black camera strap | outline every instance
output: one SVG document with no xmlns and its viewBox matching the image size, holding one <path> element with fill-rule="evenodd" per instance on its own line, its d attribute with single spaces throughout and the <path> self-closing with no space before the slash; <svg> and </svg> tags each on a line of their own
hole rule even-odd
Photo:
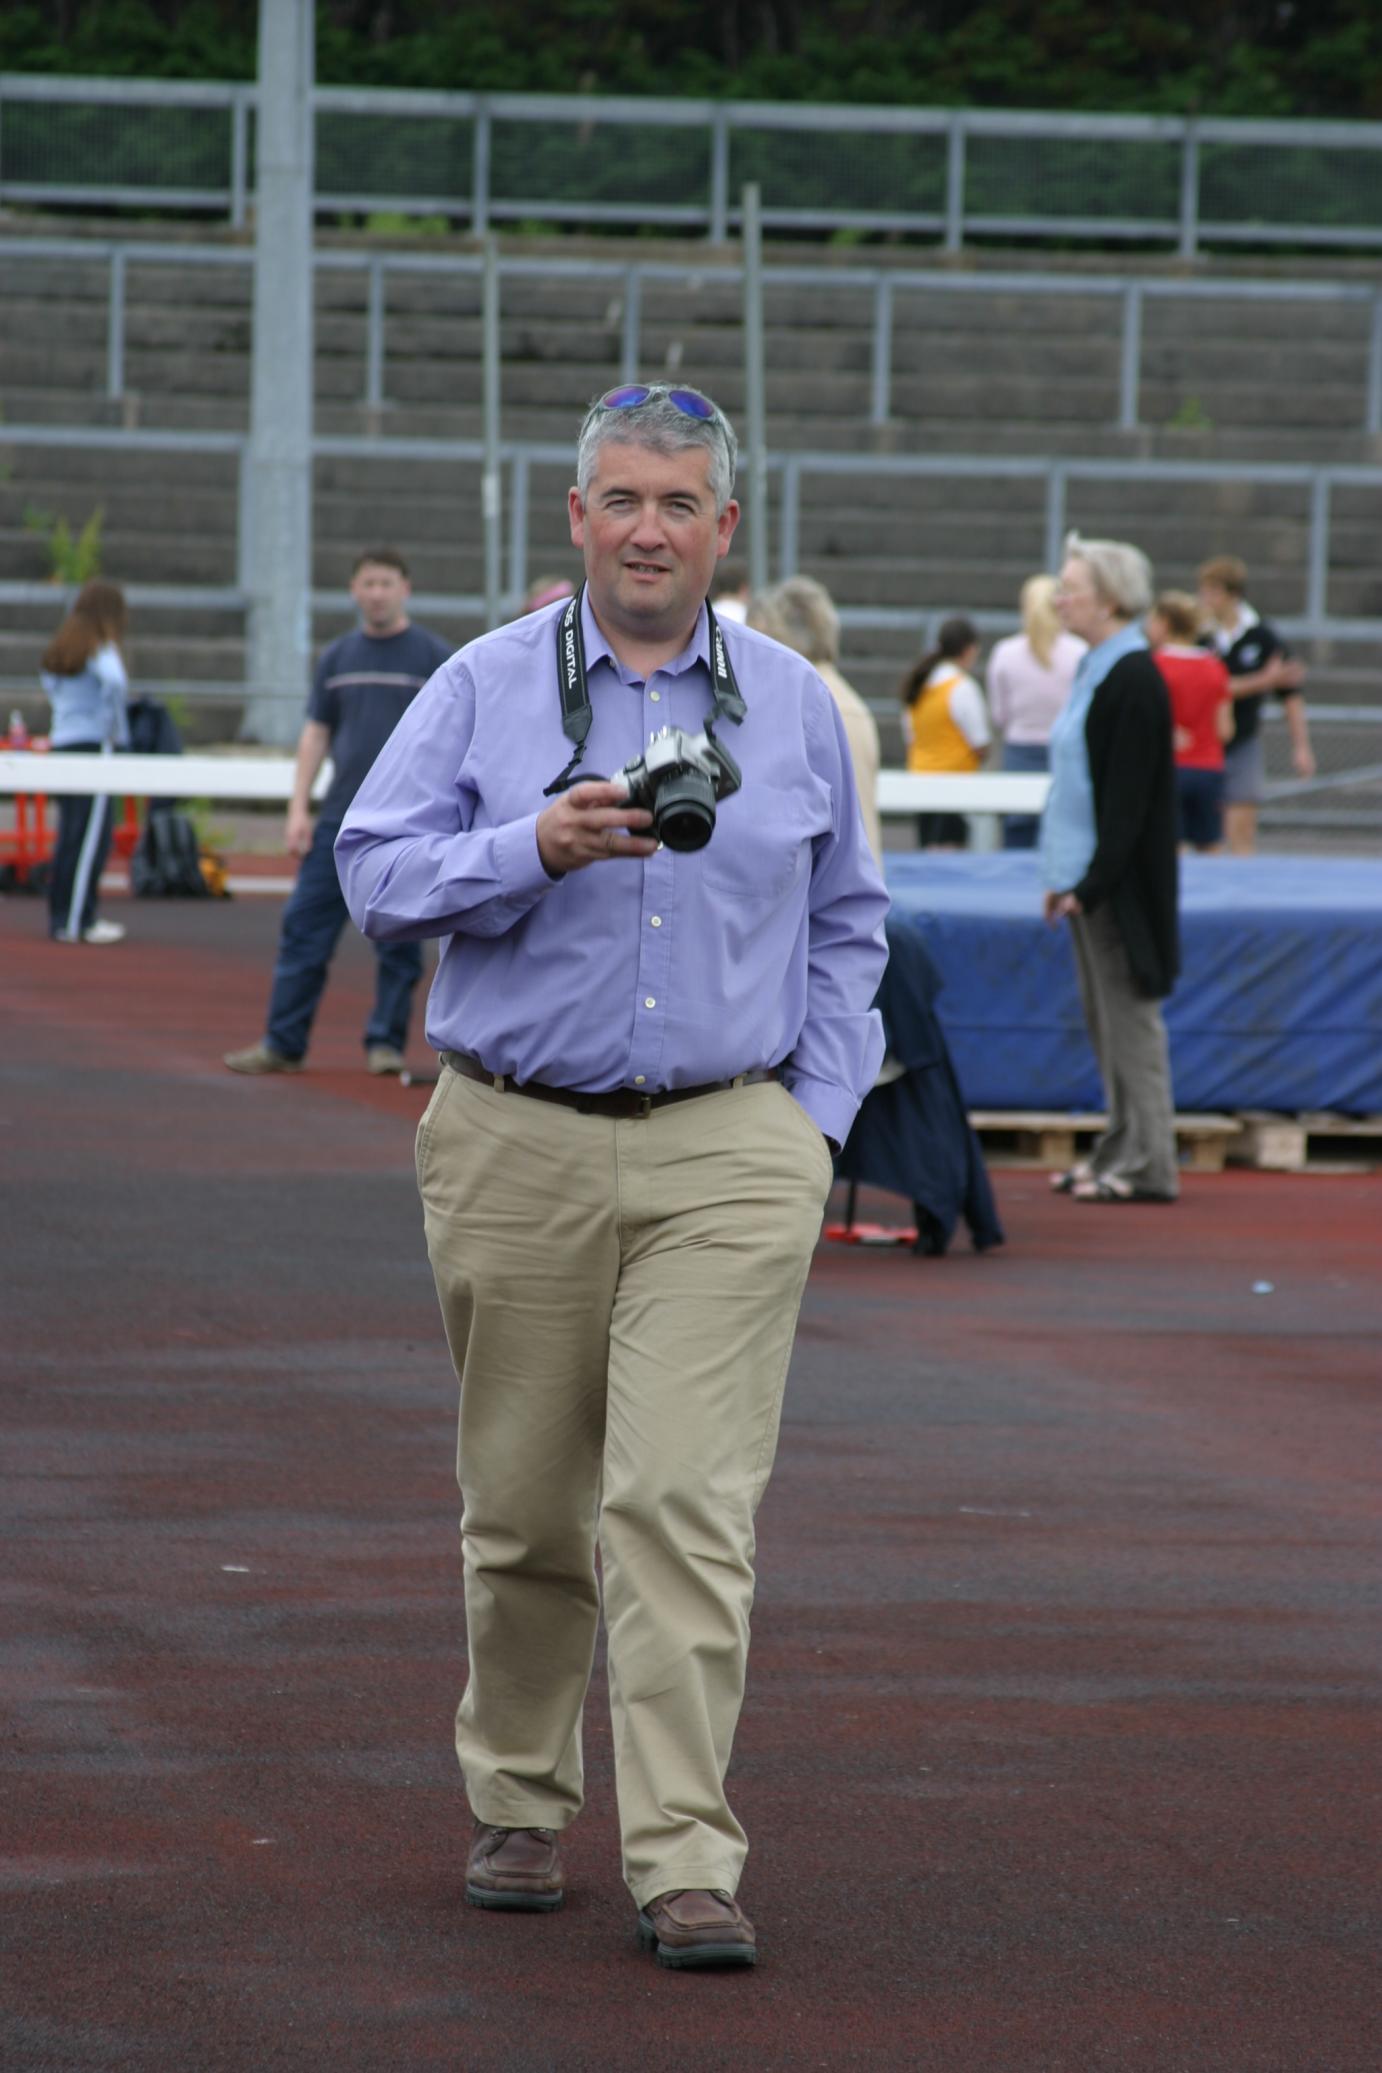
<svg viewBox="0 0 1382 2073">
<path fill-rule="evenodd" d="M 557 665 L 563 731 L 575 750 L 560 775 L 543 790 L 548 798 L 579 781 L 574 774 L 582 760 L 594 713 L 588 693 L 581 611 L 585 588 L 584 582 L 558 618 L 556 630 Z M 720 625 L 707 598 L 705 606 L 708 624 L 709 657 L 715 720 L 726 718 L 740 725 L 748 709 L 738 686 Z M 707 722 L 705 733 L 712 736 L 711 723 Z"/>
</svg>

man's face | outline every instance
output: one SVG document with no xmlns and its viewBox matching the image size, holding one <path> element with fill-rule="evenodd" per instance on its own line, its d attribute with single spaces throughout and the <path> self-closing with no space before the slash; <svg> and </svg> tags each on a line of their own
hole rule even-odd
<svg viewBox="0 0 1382 2073">
<path fill-rule="evenodd" d="M 396 569 L 386 564 L 366 561 L 361 565 L 352 578 L 350 592 L 366 631 L 377 637 L 386 635 L 398 629 L 404 621 L 406 605 L 411 593 L 411 582 Z"/>
<path fill-rule="evenodd" d="M 716 562 L 727 552 L 740 512 L 733 499 L 718 516 L 708 478 L 712 456 L 708 447 L 692 446 L 665 456 L 631 440 L 608 439 L 597 449 L 595 473 L 583 498 L 575 487 L 568 493 L 572 543 L 583 550 L 592 606 L 606 631 L 646 642 L 684 641 L 708 591 Z"/>
<path fill-rule="evenodd" d="M 1202 610 L 1208 619 L 1219 625 L 1231 625 L 1237 614 L 1238 600 L 1234 594 L 1217 582 L 1201 582 L 1198 591 L 1198 600 Z"/>
</svg>

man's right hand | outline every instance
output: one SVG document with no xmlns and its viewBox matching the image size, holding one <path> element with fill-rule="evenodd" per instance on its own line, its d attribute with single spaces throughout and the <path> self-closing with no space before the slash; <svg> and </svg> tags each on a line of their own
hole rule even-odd
<svg viewBox="0 0 1382 2073">
<path fill-rule="evenodd" d="M 629 807 L 624 785 L 601 780 L 581 782 L 560 795 L 537 817 L 536 836 L 540 858 L 549 875 L 555 878 L 599 861 L 617 857 L 647 857 L 657 852 L 657 840 L 633 831 L 651 827 L 652 817 L 648 810 Z"/>
<path fill-rule="evenodd" d="M 290 855 L 300 858 L 306 855 L 311 846 L 313 833 L 311 810 L 292 803 L 288 810 L 285 825 L 285 846 Z"/>
</svg>

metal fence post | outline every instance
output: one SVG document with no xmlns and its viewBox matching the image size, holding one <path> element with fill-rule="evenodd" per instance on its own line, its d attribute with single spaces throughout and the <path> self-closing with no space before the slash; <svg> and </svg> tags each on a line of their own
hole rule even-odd
<svg viewBox="0 0 1382 2073">
<path fill-rule="evenodd" d="M 238 89 L 234 94 L 231 111 L 230 228 L 240 230 L 245 226 L 248 172 L 248 120 L 251 98 L 249 89 Z"/>
<path fill-rule="evenodd" d="M 963 239 L 966 168 L 966 136 L 963 112 L 955 111 L 950 115 L 948 127 L 946 197 L 944 247 L 947 252 L 957 252 L 962 249 Z"/>
<path fill-rule="evenodd" d="M 248 441 L 243 441 L 238 452 L 236 468 L 237 495 L 236 558 L 236 587 L 247 596 L 251 589 L 253 564 L 253 499 L 251 490 Z"/>
<path fill-rule="evenodd" d="M 798 455 L 787 455 L 783 463 L 780 511 L 779 515 L 780 545 L 779 567 L 781 580 L 785 581 L 798 572 L 800 564 L 800 491 L 802 463 Z"/>
<path fill-rule="evenodd" d="M 1140 370 L 1143 293 L 1140 284 L 1132 283 L 1125 291 L 1123 299 L 1123 325 L 1120 380 L 1119 429 L 1129 431 L 1137 429 L 1139 412 Z"/>
<path fill-rule="evenodd" d="M 1199 215 L 1199 144 L 1198 125 L 1194 118 L 1186 118 L 1182 149 L 1179 248 L 1179 257 L 1192 261 L 1197 255 Z"/>
<path fill-rule="evenodd" d="M 709 212 L 708 236 L 712 243 L 724 243 L 728 235 L 729 149 L 729 129 L 727 112 L 723 106 L 717 106 L 712 113 Z"/>
<path fill-rule="evenodd" d="M 636 264 L 630 264 L 626 270 L 621 345 L 621 380 L 627 383 L 636 380 L 639 367 L 641 327 L 641 273 Z"/>
<path fill-rule="evenodd" d="M 473 135 L 471 232 L 475 238 L 483 238 L 488 232 L 491 168 L 491 116 L 487 97 L 482 96 L 477 99 Z"/>
<path fill-rule="evenodd" d="M 530 472 L 528 454 L 515 451 L 511 472 L 511 499 L 509 519 L 509 578 L 508 593 L 515 606 L 520 606 L 528 586 L 527 548 Z"/>
<path fill-rule="evenodd" d="M 502 507 L 500 468 L 500 283 L 496 240 L 492 233 L 486 235 L 483 278 L 483 390 L 484 452 L 482 482 L 482 510 L 484 533 L 485 624 L 491 629 L 500 623 L 502 587 Z"/>
<path fill-rule="evenodd" d="M 890 412 L 890 387 L 893 315 L 893 282 L 889 276 L 882 274 L 875 283 L 872 370 L 871 423 L 876 426 L 886 425 Z"/>
<path fill-rule="evenodd" d="M 125 317 L 126 253 L 118 247 L 112 250 L 109 270 L 107 352 L 107 395 L 112 400 L 117 400 L 124 394 L 124 339 Z"/>
<path fill-rule="evenodd" d="M 1310 523 L 1307 582 L 1306 616 L 1313 625 L 1327 617 L 1328 541 L 1330 518 L 1330 482 L 1328 476 L 1321 471 L 1313 474 L 1311 482 Z"/>
<path fill-rule="evenodd" d="M 367 333 L 366 348 L 366 407 L 376 410 L 383 406 L 384 325 L 385 308 L 384 256 L 371 255 L 368 272 Z"/>
<path fill-rule="evenodd" d="M 1375 294 L 1372 299 L 1364 428 L 1367 433 L 1375 435 L 1382 431 L 1382 294 Z"/>
<path fill-rule="evenodd" d="M 1048 472 L 1045 517 L 1045 562 L 1047 570 L 1054 575 L 1061 566 L 1063 541 L 1067 528 L 1066 510 L 1067 478 L 1065 469 L 1058 465 L 1053 465 Z"/>
<path fill-rule="evenodd" d="M 754 182 L 743 188 L 742 220 L 745 364 L 745 441 L 748 483 L 748 557 L 751 589 L 756 593 L 766 587 L 769 569 L 765 429 L 765 382 L 760 190 Z"/>
</svg>

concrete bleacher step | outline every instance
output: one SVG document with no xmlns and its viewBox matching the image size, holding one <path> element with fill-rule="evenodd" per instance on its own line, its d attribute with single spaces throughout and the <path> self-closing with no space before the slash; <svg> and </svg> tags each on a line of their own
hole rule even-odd
<svg viewBox="0 0 1382 2073">
<path fill-rule="evenodd" d="M 770 257 L 830 263 L 830 286 L 770 282 L 766 300 L 770 447 L 779 451 L 1129 460 L 1162 456 L 1215 464 L 1377 460 L 1377 445 L 1361 433 L 1368 313 L 1362 305 L 1145 300 L 1139 430 L 1117 429 L 1122 307 L 1116 296 L 1044 296 L 1038 253 L 972 255 L 965 264 L 1032 274 L 1030 288 L 894 288 L 890 421 L 871 423 L 873 289 L 850 254 L 783 246 Z M 10 267 L 0 348 L 0 410 L 10 423 L 245 432 L 248 420 L 251 269 L 130 262 L 126 270 L 125 394 L 105 396 L 108 273 L 103 260 L 62 259 Z M 1017 586 L 1045 554 L 1046 490 L 1043 480 L 892 477 L 864 459 L 846 474 L 803 476 L 799 558 L 849 606 L 886 606 L 900 614 L 1014 607 Z M 0 421 L 0 574 L 41 576 L 44 549 L 22 523 L 26 503 L 61 512 L 76 524 L 102 505 L 108 570 L 130 581 L 232 582 L 236 560 L 235 457 L 6 447 Z M 316 431 L 323 437 L 480 440 L 480 277 L 388 273 L 383 406 L 365 405 L 368 279 L 364 269 L 321 270 L 315 279 Z M 1306 486 L 1138 483 L 1070 482 L 1066 514 L 1084 530 L 1140 538 L 1164 580 L 1186 582 L 1207 552 L 1243 552 L 1276 614 L 1303 609 L 1309 494 Z M 418 587 L 450 592 L 481 587 L 479 464 L 379 457 L 319 460 L 314 471 L 314 580 L 341 589 L 360 542 L 391 534 L 413 558 Z M 568 446 L 581 409 L 622 370 L 624 278 L 595 272 L 563 281 L 561 325 L 553 322 L 551 284 L 516 276 L 503 283 L 503 436 Z M 736 415 L 744 404 L 742 287 L 675 241 L 560 240 L 549 248 L 565 257 L 674 258 L 682 272 L 641 288 L 642 373 L 701 376 Z M 1337 614 L 1382 612 L 1375 544 L 1382 489 L 1335 490 L 1328 604 Z M 243 630 L 145 610 L 137 628 L 142 668 L 210 683 L 242 655 Z M 569 471 L 565 464 L 531 470 L 529 569 L 574 567 L 561 510 Z M 906 628 L 850 629 L 847 662 L 861 691 L 883 704 L 915 647 Z M 1312 653 L 1311 695 L 1377 701 L 1382 672 L 1345 645 Z M 9 615 L 0 654 L 28 669 L 47 630 L 42 619 Z M 1064 256 L 1061 271 L 1161 272 L 1161 261 Z M 876 249 L 867 269 L 933 263 L 924 256 Z M 1214 262 L 1230 277 L 1272 272 L 1270 262 Z"/>
</svg>

